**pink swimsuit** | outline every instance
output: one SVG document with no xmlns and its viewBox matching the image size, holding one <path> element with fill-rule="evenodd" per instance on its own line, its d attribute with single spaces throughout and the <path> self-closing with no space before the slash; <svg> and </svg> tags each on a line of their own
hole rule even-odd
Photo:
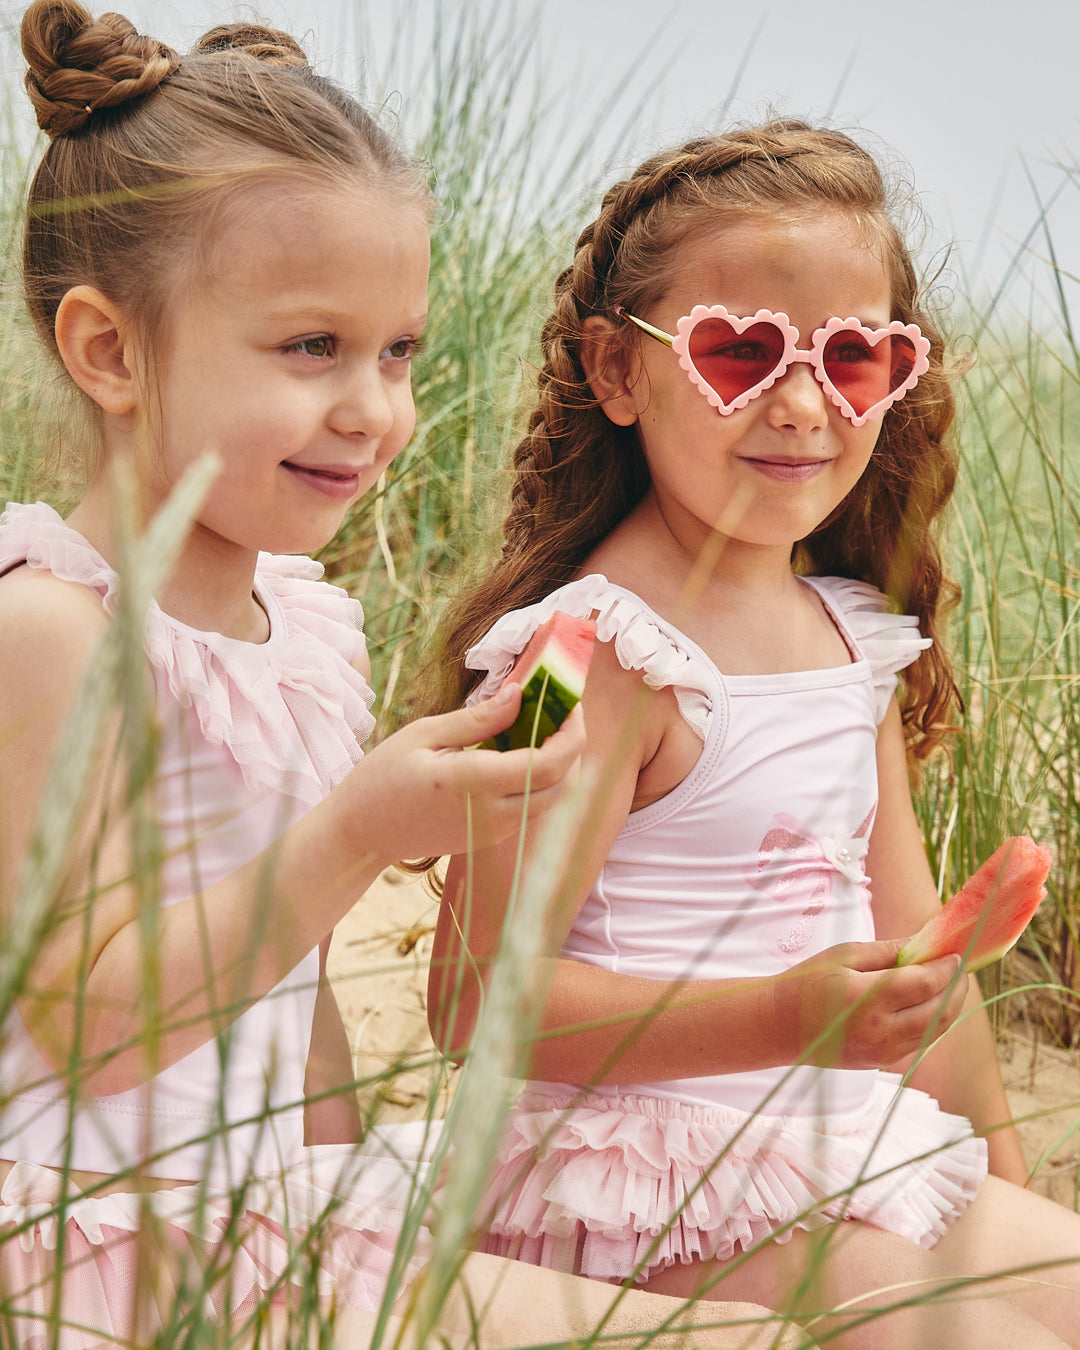
<svg viewBox="0 0 1080 1350">
<path fill-rule="evenodd" d="M 319 1288 L 350 1307 L 377 1308 L 381 1301 L 414 1166 L 400 1167 L 391 1155 L 398 1147 L 417 1152 L 409 1133 L 383 1144 L 304 1146 L 304 1082 L 319 969 L 318 950 L 308 953 L 277 987 L 232 1022 L 229 1029 L 134 1090 L 107 1097 L 78 1096 L 42 1059 L 13 1007 L 0 1029 L 0 1158 L 16 1163 L 0 1193 L 0 1287 L 7 1293 L 38 1284 L 21 1306 L 29 1313 L 48 1314 L 59 1222 L 65 1223 L 65 1303 L 103 1331 L 123 1333 L 136 1235 L 149 1217 L 168 1244 L 209 1254 L 224 1240 L 230 1277 L 211 1292 L 219 1311 L 248 1312 L 269 1290 L 284 1298 L 289 1280 L 306 1285 L 317 1267 Z M 156 803 L 164 862 L 159 876 L 166 907 L 227 876 L 263 850 L 350 771 L 374 725 L 371 689 L 352 664 L 364 651 L 361 607 L 343 591 L 320 580 L 322 567 L 308 558 L 260 556 L 255 592 L 270 620 L 270 638 L 260 646 L 190 629 L 151 605 L 144 641 L 155 686 L 161 737 L 156 772 Z M 0 574 L 22 563 L 91 589 L 112 612 L 118 579 L 101 557 L 47 505 L 10 505 L 0 520 Z M 142 1194 L 81 1195 L 53 1169 L 122 1173 L 131 1169 L 191 1184 Z M 25 1350 L 48 1343 L 48 1325 L 28 1317 L 18 1321 Z M 101 1343 L 101 1335 L 67 1330 L 63 1350 Z"/>
<path fill-rule="evenodd" d="M 473 699 L 493 694 L 536 627 L 556 610 L 597 618 L 599 639 L 613 642 L 623 668 L 640 671 L 648 686 L 673 689 L 681 714 L 703 741 L 697 765 L 665 798 L 629 816 L 566 939 L 564 957 L 657 980 L 771 976 L 838 942 L 874 938 L 868 878 L 863 867 L 877 801 L 875 741 L 900 671 L 928 644 L 910 618 L 885 613 L 883 596 L 867 585 L 837 578 L 808 579 L 843 636 L 854 659 L 837 668 L 759 676 L 724 676 L 698 647 L 631 593 L 592 574 L 499 621 L 466 658 L 470 668 L 489 672 Z M 514 1109 L 487 1201 L 494 1213 L 486 1250 L 619 1281 L 692 1257 L 726 1259 L 770 1236 L 856 1216 L 929 1247 L 970 1199 L 986 1174 L 985 1143 L 972 1137 L 971 1126 L 889 1074 L 798 1067 L 615 1087 L 529 1082 Z"/>
</svg>

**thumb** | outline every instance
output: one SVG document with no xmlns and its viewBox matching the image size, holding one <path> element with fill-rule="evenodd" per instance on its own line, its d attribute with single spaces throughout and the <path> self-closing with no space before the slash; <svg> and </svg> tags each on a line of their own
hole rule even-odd
<svg viewBox="0 0 1080 1350">
<path fill-rule="evenodd" d="M 864 972 L 883 971 L 895 967 L 898 955 L 908 938 L 880 939 L 852 944 L 851 958 L 849 962 L 850 968 Z"/>
<path fill-rule="evenodd" d="M 439 743 L 445 748 L 463 748 L 475 745 L 510 727 L 520 707 L 521 685 L 505 683 L 493 697 L 470 706 L 442 715 L 439 719 Z"/>
</svg>

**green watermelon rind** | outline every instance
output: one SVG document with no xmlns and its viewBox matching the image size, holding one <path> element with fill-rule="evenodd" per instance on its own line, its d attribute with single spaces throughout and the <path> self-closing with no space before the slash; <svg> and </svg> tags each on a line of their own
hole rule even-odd
<svg viewBox="0 0 1080 1350">
<path fill-rule="evenodd" d="M 555 732 L 580 700 L 580 696 L 557 679 L 546 666 L 540 666 L 523 687 L 519 713 L 511 726 L 493 738 L 495 748 L 502 751 L 540 745 L 547 737 Z"/>
<path fill-rule="evenodd" d="M 583 660 L 577 633 L 562 635 L 555 629 L 559 620 L 580 628 L 580 621 L 574 621 L 567 615 L 557 613 L 534 634 L 533 643 L 546 627 L 550 630 L 537 646 L 527 665 L 523 656 L 512 671 L 512 677 L 523 686 L 519 711 L 512 725 L 483 743 L 483 747 L 502 751 L 539 746 L 558 729 L 580 701 L 584 689 L 596 627 L 591 623 L 587 654 Z"/>
<path fill-rule="evenodd" d="M 540 745 L 550 735 L 556 731 L 580 700 L 580 694 L 570 687 L 554 673 L 551 664 L 541 663 L 522 687 L 522 697 L 518 714 L 510 727 L 484 743 L 485 747 L 502 751 Z"/>
</svg>

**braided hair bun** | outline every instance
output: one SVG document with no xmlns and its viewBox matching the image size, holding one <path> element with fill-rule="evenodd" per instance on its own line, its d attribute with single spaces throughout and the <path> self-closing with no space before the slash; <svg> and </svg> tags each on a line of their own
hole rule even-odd
<svg viewBox="0 0 1080 1350">
<path fill-rule="evenodd" d="M 246 23 L 217 25 L 204 34 L 192 50 L 192 54 L 208 54 L 240 51 L 270 67 L 308 66 L 307 55 L 293 37 L 286 33 L 261 25 Z"/>
<path fill-rule="evenodd" d="M 180 56 L 163 42 L 139 34 L 126 18 L 109 12 L 96 19 L 75 0 L 36 0 L 25 13 L 21 27 L 22 49 L 28 64 L 26 86 L 40 127 L 52 138 L 79 130 L 98 110 L 114 108 L 150 93 L 179 66 Z"/>
</svg>

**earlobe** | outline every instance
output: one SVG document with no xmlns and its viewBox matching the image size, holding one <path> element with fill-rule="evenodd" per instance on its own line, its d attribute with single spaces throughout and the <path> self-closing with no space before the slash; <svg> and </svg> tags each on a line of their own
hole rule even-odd
<svg viewBox="0 0 1080 1350">
<path fill-rule="evenodd" d="M 58 350 L 67 370 L 78 387 L 107 413 L 121 415 L 131 412 L 136 406 L 136 383 L 131 364 L 125 319 L 121 309 L 94 287 L 80 285 L 68 291 L 61 300 L 55 320 L 55 333 Z"/>
<path fill-rule="evenodd" d="M 636 423 L 642 410 L 638 405 L 638 380 L 631 378 L 631 366 L 626 348 L 617 340 L 615 326 L 607 319 L 600 316 L 590 316 L 584 321 L 581 360 L 589 385 L 607 417 L 618 426 L 630 426 Z"/>
</svg>

